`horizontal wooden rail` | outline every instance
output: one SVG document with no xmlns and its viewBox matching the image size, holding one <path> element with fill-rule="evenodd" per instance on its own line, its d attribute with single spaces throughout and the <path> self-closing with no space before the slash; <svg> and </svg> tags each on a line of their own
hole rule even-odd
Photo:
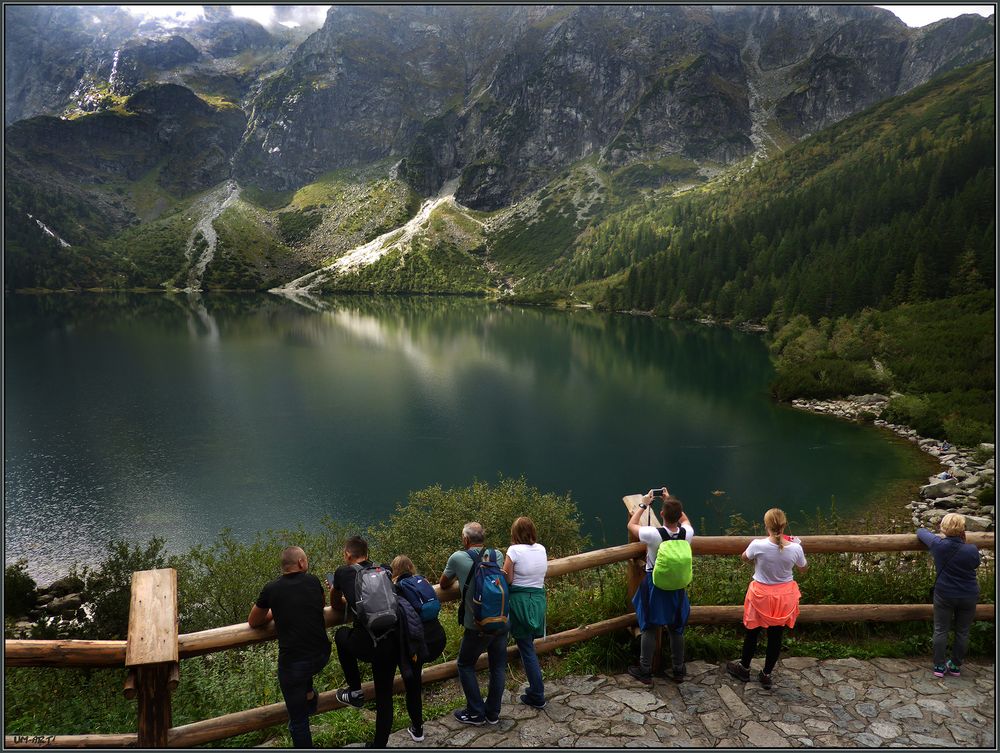
<svg viewBox="0 0 1000 753">
<path fill-rule="evenodd" d="M 63 640 L 55 641 L 5 640 L 5 666 L 109 667 L 124 666 L 125 641 L 97 641 Z M 227 649 L 251 645 L 274 639 L 276 632 L 272 623 L 262 628 L 251 628 L 244 623 L 179 635 L 178 640 L 179 655 L 183 659 Z M 927 551 L 914 534 L 876 534 L 872 535 L 844 535 L 802 536 L 801 540 L 806 553 Z M 550 561 L 547 576 L 554 577 L 644 556 L 646 544 L 632 543 L 572 555 Z M 755 537 L 747 536 L 695 537 L 692 542 L 693 553 L 697 555 L 739 555 Z M 982 549 L 995 549 L 995 533 L 968 533 L 966 541 Z M 445 590 L 433 586 L 443 602 L 459 599 L 458 583 Z M 325 616 L 328 627 L 343 622 L 343 613 L 327 607 Z"/>
</svg>

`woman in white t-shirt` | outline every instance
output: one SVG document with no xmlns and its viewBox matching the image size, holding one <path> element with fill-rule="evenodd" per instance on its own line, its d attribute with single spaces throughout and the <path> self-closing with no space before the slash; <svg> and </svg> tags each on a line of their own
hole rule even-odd
<svg viewBox="0 0 1000 753">
<path fill-rule="evenodd" d="M 528 682 L 527 692 L 519 697 L 522 703 L 535 708 L 544 708 L 547 704 L 539 661 L 534 646 L 534 639 L 545 636 L 546 598 L 544 588 L 544 580 L 548 564 L 546 548 L 537 542 L 537 532 L 532 519 L 522 516 L 515 520 L 511 529 L 511 545 L 507 550 L 503 568 L 507 580 L 510 585 L 510 633 L 515 640 Z"/>
<path fill-rule="evenodd" d="M 779 656 L 784 627 L 793 628 L 799 612 L 800 591 L 793 577 L 793 566 L 805 572 L 807 564 L 800 541 L 783 533 L 787 523 L 785 513 L 776 507 L 765 512 L 764 523 L 769 537 L 753 540 L 741 556 L 745 562 L 754 564 L 755 571 L 745 597 L 743 622 L 747 630 L 741 660 L 728 662 L 726 671 L 744 682 L 750 680 L 750 664 L 756 648 L 761 629 L 767 628 L 767 644 L 764 668 L 757 677 L 763 687 L 770 687 L 772 683 L 771 674 Z"/>
</svg>

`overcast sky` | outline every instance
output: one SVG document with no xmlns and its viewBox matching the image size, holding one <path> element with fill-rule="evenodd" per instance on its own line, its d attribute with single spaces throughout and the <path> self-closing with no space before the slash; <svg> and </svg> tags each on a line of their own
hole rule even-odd
<svg viewBox="0 0 1000 753">
<path fill-rule="evenodd" d="M 890 10 L 909 26 L 914 27 L 920 27 L 944 18 L 951 18 L 965 14 L 974 13 L 986 17 L 994 13 L 994 6 L 990 5 L 883 5 L 878 7 Z"/>
<path fill-rule="evenodd" d="M 251 18 L 265 25 L 277 21 L 289 26 L 297 25 L 300 21 L 309 26 L 322 24 L 329 6 L 280 6 L 268 5 L 231 5 L 234 15 Z M 994 12 L 993 5 L 885 5 L 880 7 L 890 10 L 911 27 L 919 27 L 944 18 L 949 18 L 968 13 L 976 13 L 985 17 Z M 161 18 L 189 18 L 201 16 L 201 6 L 147 5 L 143 6 L 123 6 L 132 13 L 154 16 Z"/>
</svg>

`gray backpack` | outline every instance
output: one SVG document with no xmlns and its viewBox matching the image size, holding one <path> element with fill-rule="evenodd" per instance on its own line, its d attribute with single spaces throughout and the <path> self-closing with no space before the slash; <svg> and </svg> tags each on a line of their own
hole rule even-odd
<svg viewBox="0 0 1000 753">
<path fill-rule="evenodd" d="M 351 566 L 356 570 L 355 593 L 356 598 L 355 617 L 355 624 L 366 629 L 372 639 L 373 643 L 377 643 L 397 626 L 397 597 L 388 571 L 379 566 L 363 567 L 357 563 Z"/>
</svg>

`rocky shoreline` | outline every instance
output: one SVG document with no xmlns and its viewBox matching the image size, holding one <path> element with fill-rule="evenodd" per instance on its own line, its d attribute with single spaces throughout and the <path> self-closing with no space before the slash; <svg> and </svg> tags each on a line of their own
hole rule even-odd
<svg viewBox="0 0 1000 753">
<path fill-rule="evenodd" d="M 975 448 L 957 447 L 945 441 L 920 436 L 911 428 L 883 420 L 881 416 L 889 401 L 889 397 L 879 394 L 868 394 L 833 400 L 794 399 L 791 405 L 800 409 L 854 421 L 870 421 L 877 427 L 886 429 L 915 444 L 923 451 L 938 459 L 948 477 L 930 476 L 927 484 L 919 487 L 918 498 L 910 501 L 905 507 L 910 511 L 913 524 L 935 530 L 943 517 L 951 511 L 966 516 L 967 531 L 993 531 L 995 527 L 995 506 L 991 500 L 984 504 L 979 494 L 995 486 L 994 444 L 982 444 Z"/>
</svg>

